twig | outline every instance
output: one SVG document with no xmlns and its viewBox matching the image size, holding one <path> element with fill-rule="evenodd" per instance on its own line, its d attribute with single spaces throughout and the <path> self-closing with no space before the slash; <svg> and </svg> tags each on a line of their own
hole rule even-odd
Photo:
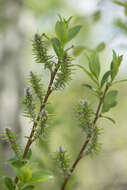
<svg viewBox="0 0 127 190">
<path fill-rule="evenodd" d="M 77 165 L 81 159 L 84 151 L 87 146 L 87 145 L 89 142 L 91 136 L 92 135 L 88 134 L 87 138 L 84 143 L 75 161 L 74 162 L 70 171 L 71 174 L 68 174 L 65 178 L 61 188 L 61 190 L 64 190 L 69 180 Z M 109 86 L 107 84 L 106 87 L 104 91 L 103 96 L 100 97 L 100 99 L 96 112 L 95 117 L 93 123 L 95 125 L 99 117 L 99 113 L 102 105 L 103 103 L 104 98 L 108 90 Z"/>
</svg>

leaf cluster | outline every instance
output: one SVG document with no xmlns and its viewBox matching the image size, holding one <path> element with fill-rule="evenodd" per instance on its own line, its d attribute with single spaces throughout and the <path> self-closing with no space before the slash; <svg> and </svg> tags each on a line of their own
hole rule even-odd
<svg viewBox="0 0 127 190">
<path fill-rule="evenodd" d="M 24 190 L 34 189 L 34 185 L 30 185 L 32 182 L 32 184 L 46 180 L 51 178 L 54 176 L 50 173 L 52 172 L 44 171 L 37 170 L 37 163 L 35 163 L 31 161 L 30 160 L 32 156 L 32 152 L 30 148 L 29 150 L 26 157 L 24 159 L 22 156 L 22 160 L 17 157 L 17 154 L 15 154 L 16 156 L 12 158 L 11 157 L 8 161 L 11 165 L 15 173 L 19 180 L 19 182 L 18 183 L 9 177 L 4 177 L 5 184 L 8 190 L 13 190 L 17 189 Z"/>
<path fill-rule="evenodd" d="M 119 71 L 119 68 L 121 64 L 122 60 L 122 56 L 117 55 L 115 51 L 113 49 L 113 57 L 110 65 L 110 69 L 104 73 L 101 79 L 100 78 L 101 66 L 99 56 L 97 52 L 96 51 L 92 52 L 90 56 L 88 58 L 88 62 L 89 70 L 87 70 L 84 66 L 80 65 L 77 66 L 79 67 L 89 76 L 92 81 L 94 85 L 93 86 L 90 84 L 83 84 L 83 86 L 89 88 L 93 93 L 96 96 L 100 99 L 104 92 L 105 87 L 108 86 L 108 91 L 110 87 L 115 83 L 114 80 L 116 77 Z M 115 90 L 111 90 L 104 98 L 104 100 L 102 110 L 103 114 L 104 112 L 108 112 L 112 107 L 116 106 L 117 102 L 116 104 L 117 91 Z"/>
<path fill-rule="evenodd" d="M 70 22 L 72 18 L 71 16 L 70 18 L 66 20 L 67 19 L 62 19 L 60 15 L 59 17 L 59 20 L 56 22 L 55 29 L 56 34 L 58 39 L 61 44 L 61 46 L 63 46 L 68 42 L 70 41 L 77 35 L 81 28 L 81 25 L 78 25 L 73 27 L 69 27 Z"/>
</svg>

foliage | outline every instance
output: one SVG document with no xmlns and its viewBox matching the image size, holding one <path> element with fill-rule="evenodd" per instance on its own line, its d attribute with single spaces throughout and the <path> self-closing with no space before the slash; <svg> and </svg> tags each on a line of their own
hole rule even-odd
<svg viewBox="0 0 127 190">
<path fill-rule="evenodd" d="M 33 53 L 37 64 L 42 64 L 43 69 L 49 71 L 50 75 L 49 83 L 46 90 L 45 89 L 40 76 L 30 71 L 29 83 L 22 101 L 24 108 L 24 116 L 30 119 L 32 126 L 31 132 L 27 139 L 26 147 L 22 148 L 17 142 L 17 138 L 11 130 L 7 128 L 5 132 L 6 140 L 9 142 L 14 153 L 14 157 L 10 158 L 8 161 L 12 167 L 16 176 L 15 179 L 8 177 L 4 177 L 5 184 L 8 190 L 31 190 L 35 188 L 34 183 L 41 182 L 53 178 L 53 174 L 51 172 L 43 170 L 39 171 L 37 164 L 31 161 L 32 154 L 31 145 L 37 140 L 44 136 L 49 117 L 47 106 L 50 95 L 54 92 L 65 88 L 68 83 L 70 82 L 74 64 L 72 64 L 73 59 L 71 54 L 69 53 L 70 49 L 74 47 L 73 45 L 66 48 L 67 43 L 71 41 L 79 32 L 81 28 L 81 25 L 73 26 L 70 25 L 72 17 L 65 19 L 59 16 L 59 20 L 56 22 L 55 31 L 56 36 L 52 38 L 49 37 L 45 34 L 35 34 L 32 44 L 33 46 Z M 117 105 L 116 99 L 118 94 L 117 90 L 111 89 L 116 82 L 114 81 L 119 71 L 122 60 L 122 56 L 119 56 L 113 49 L 113 57 L 109 69 L 101 76 L 101 62 L 98 54 L 105 49 L 105 42 L 101 42 L 96 48 L 88 50 L 89 49 L 82 45 L 74 48 L 73 55 L 77 56 L 86 49 L 90 52 L 87 57 L 88 61 L 88 68 L 78 64 L 77 67 L 81 69 L 91 80 L 93 84 L 85 83 L 82 86 L 89 88 L 94 95 L 98 98 L 98 105 L 94 108 L 85 100 L 81 100 L 76 107 L 76 117 L 78 121 L 78 124 L 84 133 L 84 142 L 77 156 L 73 163 L 68 155 L 67 151 L 60 146 L 56 152 L 56 159 L 57 165 L 64 178 L 63 183 L 60 190 L 64 190 L 78 163 L 84 156 L 93 155 L 99 152 L 100 148 L 99 135 L 100 137 L 103 127 L 100 128 L 97 124 L 98 118 L 105 118 L 115 123 L 115 120 L 104 114 Z M 50 43 L 53 52 L 51 55 L 50 47 L 46 45 Z"/>
<path fill-rule="evenodd" d="M 72 48 L 65 49 L 65 44 L 73 39 L 78 33 L 81 27 L 82 26 L 70 26 L 71 16 L 68 20 L 62 19 L 59 15 L 59 19 L 56 23 L 55 27 L 56 37 L 50 38 L 45 34 L 36 34 L 32 42 L 33 49 L 33 53 L 36 63 L 41 64 L 45 70 L 48 69 L 50 73 L 50 81 L 46 91 L 45 89 L 40 76 L 36 74 L 31 71 L 30 73 L 28 86 L 26 90 L 23 98 L 22 103 L 24 107 L 24 116 L 30 119 L 33 126 L 29 137 L 27 137 L 27 142 L 25 147 L 21 148 L 19 144 L 17 143 L 17 139 L 12 130 L 7 128 L 4 134 L 5 139 L 9 142 L 12 149 L 14 153 L 14 157 L 10 158 L 8 161 L 11 165 L 15 173 L 16 177 L 15 179 L 7 177 L 4 178 L 5 184 L 8 190 L 32 190 L 35 186 L 32 184 L 39 182 L 52 178 L 53 176 L 52 172 L 42 171 L 38 170 L 37 164 L 31 161 L 32 154 L 31 147 L 32 143 L 39 139 L 45 134 L 45 128 L 46 128 L 49 116 L 47 108 L 48 99 L 51 93 L 56 90 L 60 90 L 64 88 L 68 84 L 71 79 L 72 70 L 73 64 L 71 63 L 72 59 L 68 51 Z M 66 152 L 61 149 L 57 155 L 57 160 L 59 160 L 60 166 L 65 173 L 67 170 L 68 164 L 65 162 L 69 159 L 66 159 Z M 54 55 L 51 55 L 50 51 L 50 47 L 47 46 L 47 43 L 50 43 L 54 51 Z"/>
</svg>

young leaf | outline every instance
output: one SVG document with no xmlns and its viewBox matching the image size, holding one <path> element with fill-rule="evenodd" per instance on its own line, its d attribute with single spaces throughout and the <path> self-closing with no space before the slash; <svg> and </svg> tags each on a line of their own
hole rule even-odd
<svg viewBox="0 0 127 190">
<path fill-rule="evenodd" d="M 16 160 L 11 159 L 13 160 L 10 159 L 9 161 L 13 167 L 14 168 L 20 168 L 25 164 L 20 161 L 21 160 L 14 159 Z"/>
<path fill-rule="evenodd" d="M 32 150 L 30 148 L 27 153 L 26 157 L 27 161 L 28 159 L 29 161 L 32 155 Z"/>
<path fill-rule="evenodd" d="M 76 65 L 79 67 L 91 78 L 93 82 L 95 82 L 98 86 L 98 83 L 92 74 L 93 73 L 91 73 L 84 67 L 80 65 Z"/>
<path fill-rule="evenodd" d="M 83 84 L 83 86 L 88 88 L 95 93 L 97 93 L 97 89 L 88 84 Z"/>
<path fill-rule="evenodd" d="M 53 175 L 51 173 L 43 171 L 36 171 L 38 172 L 34 172 L 30 181 L 28 182 L 33 183 L 40 182 L 53 178 Z"/>
<path fill-rule="evenodd" d="M 29 182 L 32 177 L 32 169 L 31 168 L 27 166 L 23 166 L 22 168 L 18 170 L 17 175 L 20 180 L 24 183 L 25 183 Z"/>
<path fill-rule="evenodd" d="M 116 5 L 122 6 L 126 8 L 127 6 L 127 2 L 124 2 L 124 0 L 123 1 L 113 0 L 113 3 L 118 4 Z"/>
<path fill-rule="evenodd" d="M 75 26 L 69 29 L 68 34 L 68 41 L 72 40 L 79 32 L 82 26 L 80 25 L 76 25 L 78 26 Z"/>
<path fill-rule="evenodd" d="M 33 185 L 29 185 L 24 188 L 21 190 L 33 190 L 34 188 L 34 186 Z"/>
<path fill-rule="evenodd" d="M 120 18 L 115 21 L 115 25 L 120 29 L 124 31 L 126 34 L 127 32 L 127 26 L 126 22 L 125 22 L 121 19 Z M 126 10 L 126 9 L 125 8 L 125 10 Z"/>
<path fill-rule="evenodd" d="M 96 78 L 97 80 L 99 78 L 100 72 L 100 66 L 99 57 L 97 53 L 98 52 L 93 52 L 91 56 L 89 58 L 89 68 L 91 72 Z"/>
<path fill-rule="evenodd" d="M 55 54 L 59 57 L 61 53 L 61 45 L 59 40 L 55 37 L 56 38 L 52 38 L 51 41 L 53 47 L 55 52 L 57 53 Z"/>
<path fill-rule="evenodd" d="M 37 166 L 37 163 L 31 162 L 26 162 L 28 163 L 24 162 L 26 163 L 21 167 L 15 167 L 13 168 L 16 174 L 16 175 L 20 180 L 20 181 L 24 183 L 28 183 L 29 181 L 32 177 L 32 170 L 35 166 L 36 164 Z"/>
<path fill-rule="evenodd" d="M 76 57 L 80 55 L 85 49 L 85 47 L 83 46 L 78 46 L 74 48 L 73 51 L 73 55 Z"/>
<path fill-rule="evenodd" d="M 93 21 L 96 22 L 100 20 L 101 16 L 101 12 L 102 11 L 99 10 L 95 11 L 92 15 Z"/>
<path fill-rule="evenodd" d="M 100 117 L 110 120 L 113 124 L 116 124 L 115 120 L 112 118 L 107 116 L 101 115 Z"/>
<path fill-rule="evenodd" d="M 13 157 L 7 160 L 9 163 L 12 163 L 18 160 L 16 156 L 14 157 Z"/>
<path fill-rule="evenodd" d="M 104 50 L 106 46 L 104 42 L 101 42 L 96 48 L 95 50 L 98 52 L 100 52 Z"/>
<path fill-rule="evenodd" d="M 127 16 L 127 5 L 124 10 L 125 16 Z"/>
<path fill-rule="evenodd" d="M 6 186 L 8 189 L 9 190 L 15 190 L 14 183 L 11 178 L 7 177 L 5 177 L 4 180 L 4 182 Z"/>
<path fill-rule="evenodd" d="M 56 22 L 55 29 L 56 34 L 61 43 L 64 44 L 68 41 L 68 27 L 66 23 L 66 22 L 61 19 L 61 20 Z"/>
<path fill-rule="evenodd" d="M 67 24 L 68 26 L 71 20 L 72 20 L 73 16 L 71 16 L 66 20 L 65 21 Z"/>
<path fill-rule="evenodd" d="M 103 105 L 102 109 L 102 113 L 107 112 L 113 107 L 115 107 L 117 103 L 116 100 L 116 96 L 117 98 L 118 91 L 114 90 L 113 90 L 109 92 L 107 92 L 109 93 L 105 96 Z"/>
<path fill-rule="evenodd" d="M 127 82 L 127 79 L 123 79 L 123 80 L 116 81 L 112 84 L 115 84 L 123 82 Z"/>
<path fill-rule="evenodd" d="M 101 89 L 103 86 L 107 81 L 109 76 L 110 76 L 111 72 L 112 71 L 107 71 L 103 76 L 101 82 Z"/>
<path fill-rule="evenodd" d="M 112 81 L 113 81 L 117 74 L 119 70 L 120 65 L 122 61 L 122 56 L 119 56 L 118 54 L 118 57 L 116 53 L 113 49 L 113 60 L 112 60 L 110 68 L 111 68 L 111 77 Z"/>
</svg>

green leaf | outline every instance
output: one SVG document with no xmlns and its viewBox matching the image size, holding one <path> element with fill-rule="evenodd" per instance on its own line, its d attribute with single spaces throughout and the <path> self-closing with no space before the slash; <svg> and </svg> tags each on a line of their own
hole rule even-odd
<svg viewBox="0 0 127 190">
<path fill-rule="evenodd" d="M 113 123 L 114 124 L 116 124 L 115 120 L 112 118 L 107 116 L 101 115 L 100 117 L 107 119 Z"/>
<path fill-rule="evenodd" d="M 114 3 L 121 6 L 126 7 L 127 7 L 127 2 L 115 0 L 113 0 L 113 4 Z"/>
<path fill-rule="evenodd" d="M 93 17 L 93 21 L 96 22 L 100 20 L 101 16 L 101 12 L 102 11 L 98 10 L 94 12 L 92 16 Z"/>
<path fill-rule="evenodd" d="M 88 84 L 83 84 L 84 87 L 86 87 L 95 93 L 97 93 L 98 95 L 97 89 Z"/>
<path fill-rule="evenodd" d="M 121 19 L 120 18 L 115 21 L 115 25 L 125 32 L 126 34 L 127 32 L 127 26 L 126 22 L 125 22 Z"/>
<path fill-rule="evenodd" d="M 34 186 L 33 185 L 29 185 L 24 188 L 21 190 L 33 190 L 34 188 Z"/>
<path fill-rule="evenodd" d="M 16 174 L 16 175 L 20 180 L 20 181 L 24 183 L 28 183 L 28 182 L 32 177 L 32 170 L 36 165 L 36 163 L 32 162 L 27 162 L 26 164 L 21 167 L 15 167 L 13 168 Z"/>
<path fill-rule="evenodd" d="M 68 40 L 68 24 L 67 26 L 66 22 L 62 21 L 62 18 L 61 20 L 56 22 L 55 29 L 56 34 L 59 40 L 62 44 L 65 44 Z"/>
<path fill-rule="evenodd" d="M 101 42 L 96 48 L 95 50 L 98 52 L 100 52 L 104 50 L 106 46 L 104 42 Z"/>
<path fill-rule="evenodd" d="M 78 46 L 74 48 L 73 51 L 73 55 L 76 57 L 80 55 L 85 49 L 85 47 L 83 46 Z"/>
<path fill-rule="evenodd" d="M 78 26 L 75 26 L 69 29 L 68 34 L 68 41 L 72 40 L 79 32 L 82 26 L 80 25 L 76 25 Z"/>
<path fill-rule="evenodd" d="M 4 180 L 4 182 L 6 186 L 8 189 L 9 190 L 15 190 L 14 183 L 11 178 L 7 177 L 5 177 Z"/>
<path fill-rule="evenodd" d="M 111 104 L 104 104 L 104 106 L 102 108 L 102 113 L 108 112 L 109 110 L 117 105 L 117 102 L 115 101 Z"/>
<path fill-rule="evenodd" d="M 91 56 L 89 58 L 89 68 L 92 74 L 98 79 L 100 74 L 100 66 L 99 57 L 97 53 L 98 52 L 93 52 Z"/>
<path fill-rule="evenodd" d="M 34 172 L 30 181 L 28 182 L 33 183 L 40 182 L 53 178 L 53 175 L 51 173 L 43 171 L 36 171 L 38 172 Z"/>
<path fill-rule="evenodd" d="M 25 166 L 22 167 L 22 168 L 17 171 L 17 175 L 20 180 L 24 183 L 25 183 L 29 182 L 32 177 L 32 171 L 31 167 Z"/>
<path fill-rule="evenodd" d="M 9 160 L 9 161 L 14 168 L 20 168 L 27 162 L 23 163 L 19 160 Z"/>
<path fill-rule="evenodd" d="M 62 46 L 62 48 L 65 44 L 66 43 L 71 40 L 77 35 L 81 28 L 81 25 L 78 25 L 73 27 L 69 29 L 69 23 L 72 17 L 70 17 L 67 21 L 66 19 L 62 19 L 60 15 L 59 19 L 60 17 L 60 20 L 56 22 L 55 29 L 56 34 L 58 39 L 60 42 Z M 56 50 L 56 49 L 55 47 L 55 51 L 58 53 Z"/>
<path fill-rule="evenodd" d="M 59 57 L 61 53 L 62 48 L 61 47 L 60 41 L 55 37 L 56 38 L 52 38 L 51 41 L 53 47 L 55 52 L 57 53 L 55 54 Z"/>
<path fill-rule="evenodd" d="M 18 160 L 16 156 L 15 157 L 11 157 L 11 158 L 7 160 L 10 164 L 11 163 Z"/>
<path fill-rule="evenodd" d="M 123 79 L 123 80 L 116 81 L 112 84 L 115 84 L 123 82 L 127 82 L 127 79 Z"/>
<path fill-rule="evenodd" d="M 107 82 L 109 77 L 111 73 L 111 71 L 107 71 L 103 76 L 101 82 L 101 89 L 106 82 Z"/>
<path fill-rule="evenodd" d="M 113 90 L 111 92 L 110 90 L 106 96 L 105 96 L 103 105 L 102 109 L 102 113 L 107 112 L 112 108 L 116 106 L 117 102 L 116 103 L 116 99 L 118 92 L 119 91 Z"/>
<path fill-rule="evenodd" d="M 91 73 L 84 67 L 80 65 L 76 65 L 83 70 L 92 80 L 94 82 L 98 85 L 98 83 L 95 78 L 94 80 L 94 76 L 91 74 L 93 73 Z"/>
<path fill-rule="evenodd" d="M 32 150 L 30 148 L 28 151 L 25 159 L 30 160 L 30 159 L 32 155 Z"/>
<path fill-rule="evenodd" d="M 68 26 L 73 17 L 71 16 L 65 21 L 67 24 Z"/>
<path fill-rule="evenodd" d="M 125 16 L 127 16 L 127 5 L 124 10 Z"/>
<path fill-rule="evenodd" d="M 118 57 L 116 53 L 113 49 L 113 60 L 112 60 L 110 68 L 111 72 L 111 76 L 112 82 L 118 73 L 120 65 L 122 61 L 123 56 L 119 56 L 118 54 Z"/>
</svg>

